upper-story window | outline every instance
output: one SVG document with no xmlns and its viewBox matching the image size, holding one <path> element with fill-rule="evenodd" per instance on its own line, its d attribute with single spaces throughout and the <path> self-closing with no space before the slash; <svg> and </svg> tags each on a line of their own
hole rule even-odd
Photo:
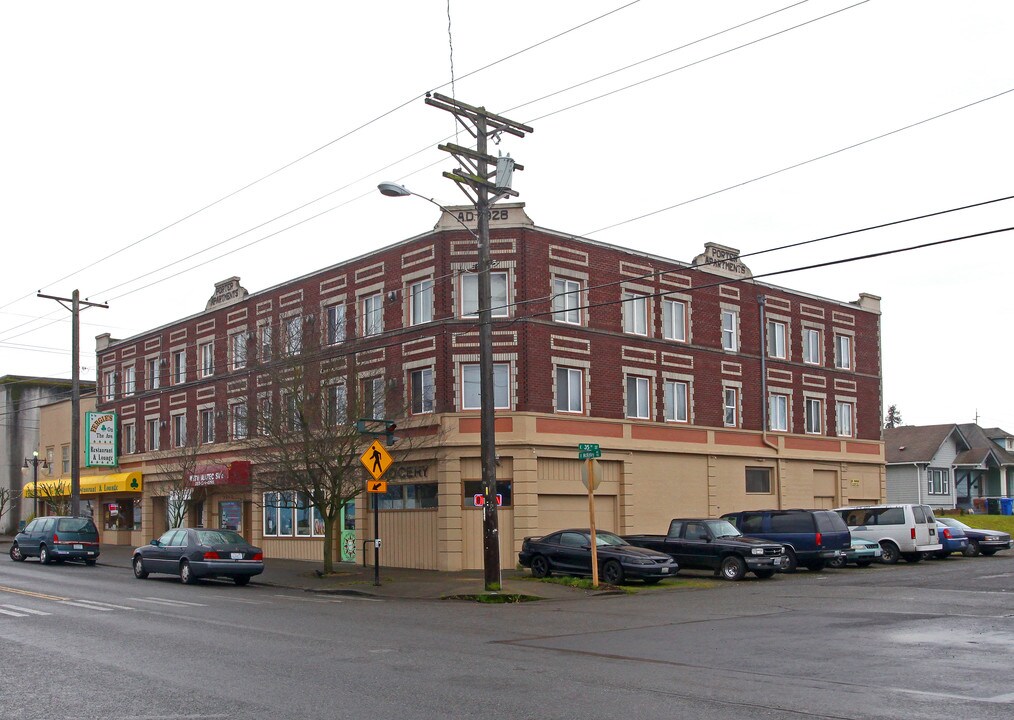
<svg viewBox="0 0 1014 720">
<path fill-rule="evenodd" d="M 215 410 L 211 408 L 200 410 L 201 444 L 215 443 Z"/>
<path fill-rule="evenodd" d="M 269 324 L 264 324 L 259 326 L 259 361 L 266 362 L 272 360 L 273 348 L 273 327 Z"/>
<path fill-rule="evenodd" d="M 482 403 L 480 391 L 480 366 L 476 364 L 461 365 L 462 399 L 462 410 L 476 410 L 481 409 Z M 495 363 L 493 367 L 493 379 L 494 405 L 495 409 L 510 409 L 509 374 L 510 366 L 506 363 Z"/>
<path fill-rule="evenodd" d="M 852 369 L 852 340 L 851 336 L 842 334 L 835 334 L 835 367 L 841 369 Z"/>
<path fill-rule="evenodd" d="M 386 400 L 386 394 L 384 386 L 384 378 L 379 376 L 364 379 L 362 382 L 362 405 L 365 412 L 369 413 L 372 418 L 380 419 L 385 417 Z"/>
<path fill-rule="evenodd" d="M 558 322 L 577 324 L 581 324 L 581 283 L 576 280 L 561 278 L 554 278 L 552 282 L 552 301 L 553 319 Z"/>
<path fill-rule="evenodd" d="M 201 378 L 210 377 L 214 372 L 214 342 L 206 342 L 199 345 L 200 375 Z"/>
<path fill-rule="evenodd" d="M 426 279 L 410 284 L 409 289 L 409 305 L 410 325 L 416 325 L 431 322 L 433 318 L 433 279 Z"/>
<path fill-rule="evenodd" d="M 336 425 L 344 423 L 347 419 L 348 412 L 347 391 L 347 387 L 345 382 L 329 384 L 326 390 L 326 418 L 328 423 L 332 425 Z"/>
<path fill-rule="evenodd" d="M 377 293 L 362 299 L 362 336 L 368 336 L 383 333 L 383 293 Z"/>
<path fill-rule="evenodd" d="M 103 373 L 103 400 L 108 401 L 115 399 L 116 393 L 116 376 L 115 371 L 110 370 Z"/>
<path fill-rule="evenodd" d="M 288 317 L 283 320 L 284 340 L 284 349 L 286 355 L 294 355 L 302 352 L 302 316 L 298 315 L 294 315 Z"/>
<path fill-rule="evenodd" d="M 344 303 L 331 305 L 326 308 L 326 344 L 331 345 L 337 344 L 345 341 L 346 337 L 346 307 Z"/>
<path fill-rule="evenodd" d="M 626 414 L 627 418 L 644 419 L 649 419 L 651 415 L 651 382 L 649 378 L 634 376 L 626 376 Z"/>
<path fill-rule="evenodd" d="M 411 384 L 411 412 L 415 414 L 432 413 L 434 408 L 434 400 L 435 390 L 433 372 L 433 368 L 422 368 L 411 372 L 410 380 Z"/>
<path fill-rule="evenodd" d="M 159 358 L 149 358 L 146 363 L 146 376 L 147 388 L 150 390 L 154 390 L 160 388 L 160 380 L 161 362 Z"/>
<path fill-rule="evenodd" d="M 122 454 L 132 454 L 137 451 L 136 444 L 136 428 L 134 422 L 125 422 L 121 424 L 122 440 Z"/>
<path fill-rule="evenodd" d="M 134 394 L 136 386 L 136 373 L 135 366 L 131 364 L 122 368 L 122 380 L 123 396 L 129 396 Z"/>
<path fill-rule="evenodd" d="M 183 447 L 186 443 L 186 416 L 183 414 L 177 414 L 172 416 L 172 441 L 174 447 Z"/>
<path fill-rule="evenodd" d="M 61 445 L 61 474 L 65 475 L 70 473 L 71 460 L 70 459 L 70 445 Z"/>
<path fill-rule="evenodd" d="M 246 439 L 248 432 L 248 421 L 247 404 L 243 402 L 231 404 L 230 408 L 231 414 L 230 421 L 231 439 L 236 440 Z"/>
<path fill-rule="evenodd" d="M 629 292 L 623 292 L 621 297 L 623 312 L 623 332 L 641 335 L 648 335 L 647 312 L 647 297 L 641 294 Z"/>
<path fill-rule="evenodd" d="M 664 406 L 665 420 L 672 422 L 688 422 L 689 418 L 689 386 L 687 382 L 677 381 L 665 381 L 663 385 L 664 395 Z"/>
<path fill-rule="evenodd" d="M 789 399 L 787 395 L 779 393 L 771 393 L 769 401 L 769 429 L 772 431 L 779 431 L 784 432 L 788 431 L 788 415 Z"/>
<path fill-rule="evenodd" d="M 733 310 L 722 310 L 721 315 L 722 348 L 728 351 L 737 352 L 739 348 L 738 337 L 738 312 Z"/>
<path fill-rule="evenodd" d="M 739 400 L 739 389 L 734 387 L 725 387 L 723 393 L 723 424 L 727 427 L 738 427 L 740 423 Z"/>
<path fill-rule="evenodd" d="M 681 342 L 687 342 L 687 307 L 685 302 L 668 298 L 662 300 L 663 322 L 663 335 L 665 339 Z"/>
<path fill-rule="evenodd" d="M 489 272 L 491 296 L 490 307 L 492 317 L 509 317 L 508 272 Z M 478 316 L 479 312 L 478 273 L 466 273 L 461 276 L 461 302 L 460 311 L 462 317 Z"/>
<path fill-rule="evenodd" d="M 247 332 L 237 332 L 229 335 L 229 342 L 230 368 L 234 370 L 245 368 L 247 361 Z"/>
<path fill-rule="evenodd" d="M 822 434 L 822 420 L 823 404 L 821 400 L 813 398 L 806 398 L 805 403 L 805 432 L 809 434 Z"/>
<path fill-rule="evenodd" d="M 836 404 L 836 412 L 837 434 L 844 437 L 854 437 L 854 403 L 846 401 L 838 401 Z"/>
<path fill-rule="evenodd" d="M 557 412 L 583 413 L 584 376 L 581 368 L 558 367 L 556 371 L 556 408 Z"/>
<path fill-rule="evenodd" d="M 146 437 L 147 449 L 150 451 L 156 451 L 160 449 L 161 420 L 157 418 L 151 418 L 146 421 Z"/>
<path fill-rule="evenodd" d="M 803 332 L 803 362 L 809 364 L 821 364 L 822 360 L 821 356 L 822 334 L 819 329 L 809 328 L 805 328 Z"/>
<path fill-rule="evenodd" d="M 769 357 L 780 359 L 787 359 L 786 330 L 786 323 L 777 321 L 768 321 L 767 326 L 767 351 Z"/>
<path fill-rule="evenodd" d="M 186 382 L 187 375 L 186 358 L 186 353 L 185 348 L 172 352 L 172 362 L 173 384 L 181 384 Z"/>
</svg>

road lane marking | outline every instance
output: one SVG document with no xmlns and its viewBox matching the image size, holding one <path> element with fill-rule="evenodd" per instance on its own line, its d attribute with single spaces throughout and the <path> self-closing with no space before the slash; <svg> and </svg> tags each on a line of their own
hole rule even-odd
<svg viewBox="0 0 1014 720">
<path fill-rule="evenodd" d="M 150 597 L 145 598 L 131 597 L 126 599 L 128 599 L 140 602 L 144 602 L 170 606 L 177 606 L 207 607 L 206 604 L 172 600 Z"/>
<path fill-rule="evenodd" d="M 14 593 L 37 598 L 57 601 L 69 599 L 64 597 L 51 595 L 5 586 L 0 586 L 0 591 Z"/>
<path fill-rule="evenodd" d="M 113 608 L 102 607 L 69 600 L 62 600 L 60 604 L 93 610 L 108 612 L 113 611 Z"/>
<path fill-rule="evenodd" d="M 328 599 L 308 598 L 288 595 L 276 594 L 275 597 L 304 602 L 319 603 L 317 604 L 325 603 L 329 604 L 338 603 L 342 603 L 343 599 Z"/>
<path fill-rule="evenodd" d="M 84 599 L 76 599 L 75 597 L 74 602 L 79 606 L 83 604 L 94 606 L 98 609 L 115 609 L 132 611 L 136 608 L 109 603 Z M 61 604 L 70 604 L 70 601 L 61 601 Z"/>
<path fill-rule="evenodd" d="M 3 607 L 16 612 L 12 613 L 4 613 L 7 614 L 12 614 L 16 616 L 23 616 L 16 613 L 24 613 L 43 616 L 52 614 L 47 612 L 42 611 L 9 604 L 0 606 L 0 611 L 3 611 Z"/>
</svg>

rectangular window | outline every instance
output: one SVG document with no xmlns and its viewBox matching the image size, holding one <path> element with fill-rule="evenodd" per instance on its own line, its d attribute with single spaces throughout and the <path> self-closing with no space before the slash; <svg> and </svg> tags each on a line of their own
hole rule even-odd
<svg viewBox="0 0 1014 720">
<path fill-rule="evenodd" d="M 65 475 L 69 473 L 71 469 L 70 450 L 70 445 L 63 445 L 61 448 L 61 474 Z"/>
<path fill-rule="evenodd" d="M 573 324 L 580 324 L 581 320 L 580 306 L 581 302 L 581 283 L 575 280 L 560 278 L 554 278 L 552 284 L 552 299 L 553 319 L 558 322 Z"/>
<path fill-rule="evenodd" d="M 54 447 L 47 447 L 46 450 L 46 470 L 48 475 L 53 475 L 55 467 L 55 451 Z"/>
<path fill-rule="evenodd" d="M 623 312 L 623 332 L 641 335 L 647 335 L 647 297 L 643 295 L 624 291 L 621 296 Z"/>
<path fill-rule="evenodd" d="M 665 420 L 672 422 L 688 422 L 689 417 L 688 408 L 688 383 L 677 381 L 665 381 L 663 386 L 664 390 L 664 404 Z"/>
<path fill-rule="evenodd" d="M 562 412 L 579 413 L 583 412 L 583 373 L 582 369 L 559 367 L 556 371 L 556 410 Z"/>
<path fill-rule="evenodd" d="M 746 476 L 745 491 L 748 493 L 758 493 L 771 494 L 771 468 L 756 468 L 746 467 Z"/>
<path fill-rule="evenodd" d="M 134 422 L 123 423 L 121 427 L 122 439 L 122 454 L 132 454 L 136 452 L 136 430 Z"/>
<path fill-rule="evenodd" d="M 854 436 L 853 425 L 854 405 L 849 402 L 836 402 L 836 409 L 837 433 L 839 436 L 850 437 Z"/>
<path fill-rule="evenodd" d="M 808 398 L 805 401 L 805 432 L 809 434 L 818 434 L 822 433 L 822 403 L 820 399 Z"/>
<path fill-rule="evenodd" d="M 364 411 L 370 413 L 370 418 L 385 418 L 385 396 L 384 381 L 382 377 L 366 378 L 362 384 L 362 389 L 363 407 Z"/>
<path fill-rule="evenodd" d="M 767 324 L 767 349 L 769 357 L 780 359 L 787 359 L 786 336 L 786 327 L 785 323 L 776 321 L 769 321 Z"/>
<path fill-rule="evenodd" d="M 202 444 L 215 443 L 215 409 L 204 409 L 200 411 L 201 439 Z"/>
<path fill-rule="evenodd" d="M 299 398 L 296 393 L 286 393 L 283 399 L 285 414 L 285 424 L 287 431 L 294 432 L 301 430 L 303 425 L 302 409 Z"/>
<path fill-rule="evenodd" d="M 247 406 L 244 401 L 243 403 L 236 403 L 230 406 L 231 416 L 231 436 L 233 440 L 241 440 L 246 438 L 248 433 L 247 410 Z"/>
<path fill-rule="evenodd" d="M 383 333 L 383 293 L 378 293 L 362 299 L 362 336 L 368 336 Z"/>
<path fill-rule="evenodd" d="M 146 421 L 146 435 L 147 449 L 150 451 L 156 451 L 160 449 L 160 435 L 161 423 L 159 419 L 150 419 Z"/>
<path fill-rule="evenodd" d="M 738 351 L 738 312 L 729 310 L 722 310 L 721 316 L 722 349 L 735 352 Z"/>
<path fill-rule="evenodd" d="M 199 344 L 200 370 L 200 377 L 204 378 L 213 375 L 214 369 L 214 346 L 212 342 Z"/>
<path fill-rule="evenodd" d="M 461 365 L 462 391 L 462 410 L 476 410 L 481 409 L 480 380 L 480 366 L 477 364 Z M 496 363 L 493 367 L 494 409 L 510 409 L 509 381 L 509 365 L 505 363 Z"/>
<path fill-rule="evenodd" d="M 230 368 L 234 370 L 245 368 L 247 361 L 247 332 L 232 333 L 229 337 L 229 342 Z"/>
<path fill-rule="evenodd" d="M 186 417 L 182 414 L 172 415 L 172 421 L 173 445 L 178 448 L 183 447 L 186 443 Z"/>
<path fill-rule="evenodd" d="M 771 394 L 769 405 L 769 428 L 771 431 L 788 432 L 788 396 L 783 394 Z"/>
<path fill-rule="evenodd" d="M 259 327 L 259 358 L 261 362 L 271 361 L 273 349 L 273 330 L 271 325 L 264 324 Z"/>
<path fill-rule="evenodd" d="M 927 489 L 929 494 L 938 495 L 945 495 L 950 494 L 949 469 L 938 469 L 930 468 L 927 472 Z"/>
<path fill-rule="evenodd" d="M 433 279 L 427 279 L 411 284 L 409 289 L 410 301 L 410 325 L 416 325 L 431 322 L 433 318 Z"/>
<path fill-rule="evenodd" d="M 381 494 L 377 497 L 379 509 L 402 510 L 409 509 L 432 508 L 438 508 L 437 483 L 390 483 L 386 493 Z"/>
<path fill-rule="evenodd" d="M 681 301 L 669 299 L 664 299 L 662 304 L 663 316 L 663 338 L 680 342 L 686 342 L 687 338 L 686 317 L 686 303 Z"/>
<path fill-rule="evenodd" d="M 337 425 L 346 422 L 348 410 L 347 405 L 347 388 L 345 383 L 335 383 L 327 386 L 327 408 L 326 415 L 328 423 L 332 425 Z"/>
<path fill-rule="evenodd" d="M 152 358 L 147 360 L 146 367 L 146 373 L 147 389 L 152 390 L 159 389 L 160 385 L 160 371 L 161 367 L 159 358 Z"/>
<path fill-rule="evenodd" d="M 835 367 L 841 369 L 850 369 L 852 366 L 851 343 L 851 337 L 847 335 L 835 335 Z"/>
<path fill-rule="evenodd" d="M 491 299 L 490 306 L 492 317 L 509 317 L 508 272 L 490 272 Z M 468 273 L 461 276 L 461 317 L 477 316 L 479 312 L 478 291 L 478 273 Z"/>
<path fill-rule="evenodd" d="M 283 319 L 284 343 L 284 350 L 286 355 L 295 355 L 301 353 L 302 349 L 302 318 L 299 314 Z"/>
<path fill-rule="evenodd" d="M 737 388 L 724 388 L 724 415 L 723 422 L 726 427 L 738 427 L 739 423 L 739 392 Z"/>
<path fill-rule="evenodd" d="M 123 374 L 123 381 L 122 385 L 123 389 L 123 395 L 128 396 L 133 395 L 135 391 L 136 373 L 134 365 L 124 366 L 122 370 Z"/>
<path fill-rule="evenodd" d="M 185 350 L 177 350 L 172 353 L 173 380 L 174 384 L 182 384 L 186 382 L 187 371 L 186 364 L 186 354 Z"/>
<path fill-rule="evenodd" d="M 634 376 L 626 376 L 626 414 L 628 418 L 645 419 L 650 419 L 650 379 Z"/>
<path fill-rule="evenodd" d="M 467 480 L 462 482 L 463 488 L 463 503 L 464 507 L 478 507 L 475 503 L 475 499 L 477 495 L 483 495 L 482 482 L 477 480 Z M 497 480 L 496 488 L 499 496 L 499 506 L 507 507 L 512 506 L 512 480 Z"/>
<path fill-rule="evenodd" d="M 810 364 L 821 364 L 821 334 L 820 330 L 808 328 L 804 330 L 803 339 L 803 358 L 805 363 Z"/>
<path fill-rule="evenodd" d="M 110 370 L 105 372 L 103 376 L 103 398 L 107 401 L 115 399 L 116 377 L 115 371 Z"/>
<path fill-rule="evenodd" d="M 326 307 L 327 326 L 326 335 L 326 344 L 332 345 L 344 342 L 346 338 L 346 306 L 343 304 L 337 304 Z"/>
<path fill-rule="evenodd" d="M 258 415 L 258 420 L 261 436 L 269 436 L 272 432 L 274 419 L 273 414 L 273 406 L 271 398 L 268 394 L 259 398 Z"/>
<path fill-rule="evenodd" d="M 424 368 L 411 372 L 411 410 L 413 414 L 432 413 L 434 406 L 434 381 L 432 368 Z"/>
</svg>

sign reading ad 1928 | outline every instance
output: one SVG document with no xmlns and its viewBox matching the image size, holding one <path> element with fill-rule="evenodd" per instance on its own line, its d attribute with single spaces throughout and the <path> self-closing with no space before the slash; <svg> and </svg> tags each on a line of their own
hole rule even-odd
<svg viewBox="0 0 1014 720">
<path fill-rule="evenodd" d="M 86 442 L 86 467 L 105 466 L 117 466 L 117 459 L 116 414 L 111 412 L 104 413 L 96 412 L 86 412 L 85 416 Z"/>
</svg>

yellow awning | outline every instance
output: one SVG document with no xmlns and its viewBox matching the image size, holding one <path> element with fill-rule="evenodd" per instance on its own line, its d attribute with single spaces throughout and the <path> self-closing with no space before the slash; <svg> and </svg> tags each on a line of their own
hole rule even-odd
<svg viewBox="0 0 1014 720">
<path fill-rule="evenodd" d="M 80 489 L 81 495 L 121 492 L 140 493 L 142 489 L 142 472 L 134 472 L 92 476 L 84 476 L 80 478 Z M 38 495 L 43 498 L 69 496 L 71 492 L 71 478 L 62 478 L 54 480 L 39 480 L 38 485 Z M 24 486 L 23 493 L 24 498 L 32 498 L 35 494 L 35 482 L 29 482 Z"/>
</svg>

